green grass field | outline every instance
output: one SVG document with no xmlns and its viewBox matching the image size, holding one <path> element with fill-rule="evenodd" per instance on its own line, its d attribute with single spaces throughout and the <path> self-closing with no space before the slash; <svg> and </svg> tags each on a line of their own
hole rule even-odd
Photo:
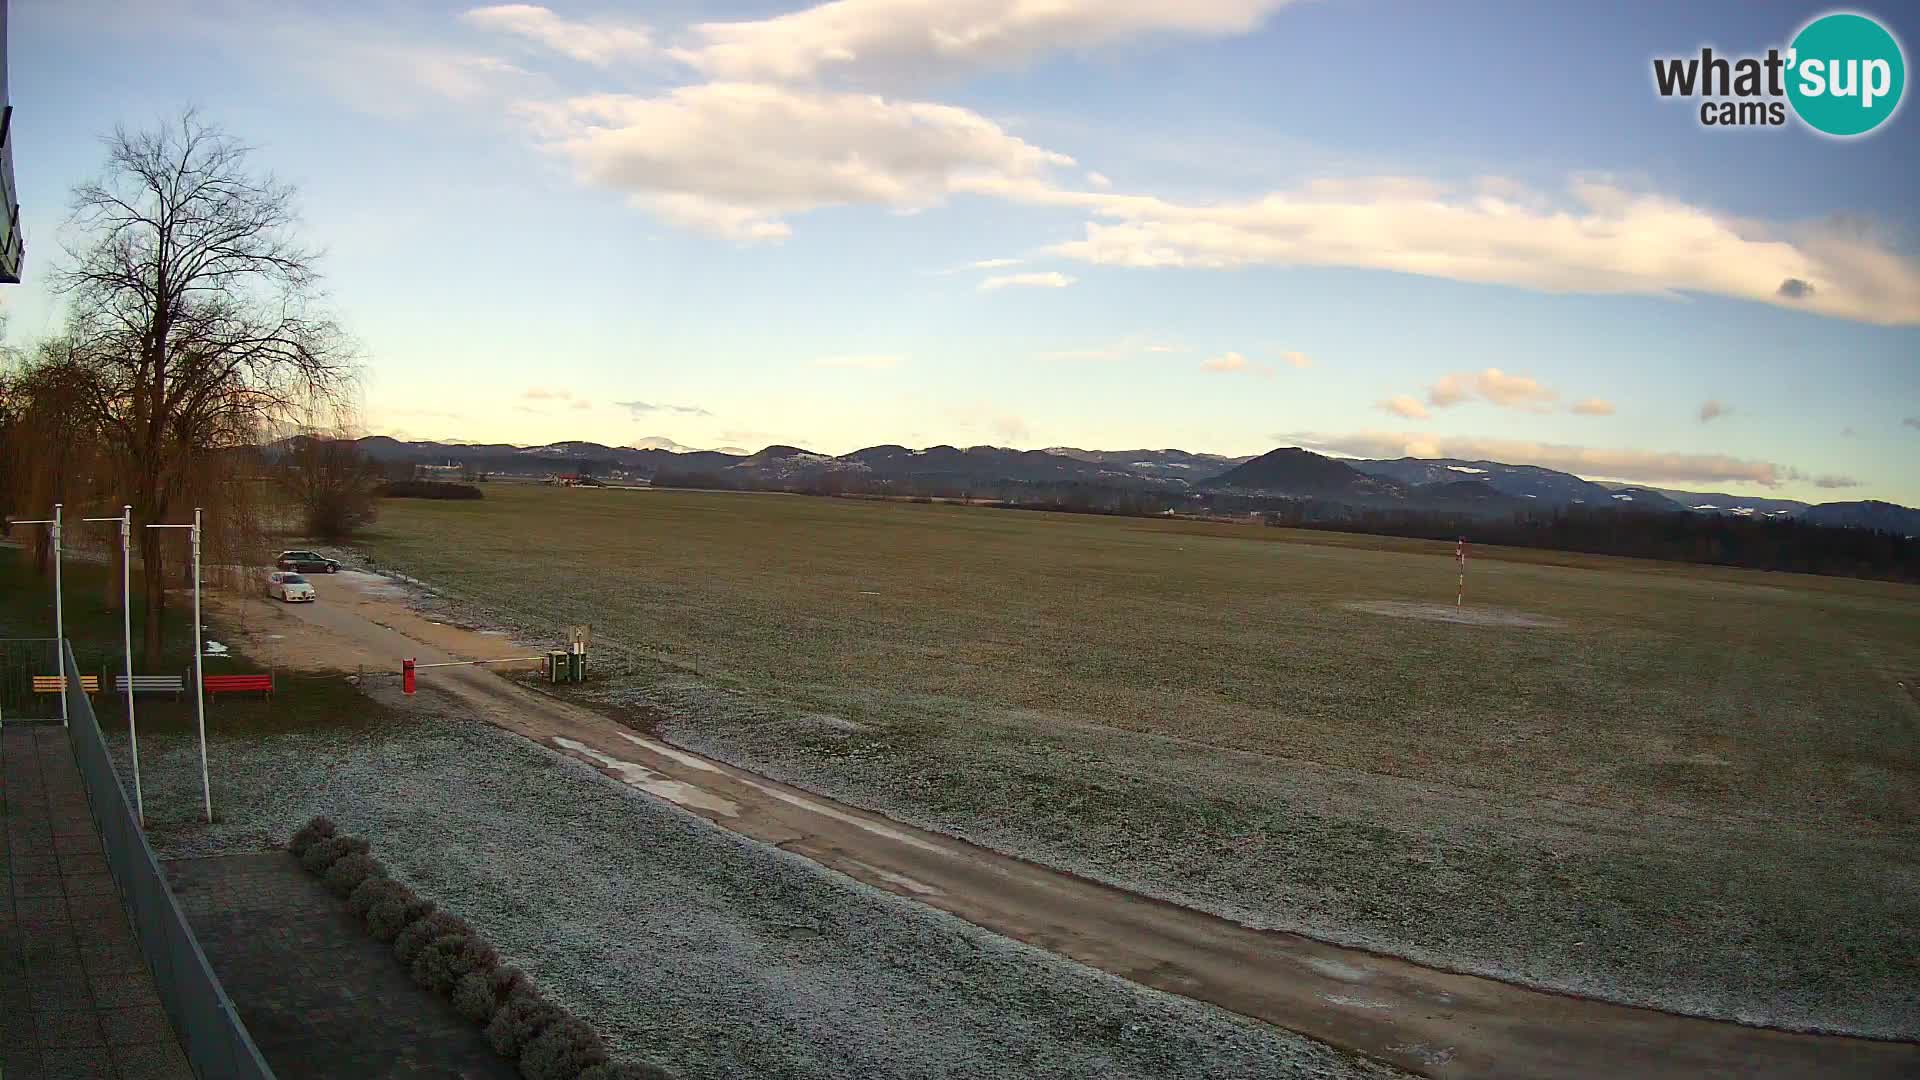
<svg viewBox="0 0 1920 1080">
<path fill-rule="evenodd" d="M 929 696 L 1052 713 L 1092 723 L 1409 778 L 1630 807 L 1719 815 L 1788 814 L 1855 828 L 1912 828 L 1920 819 L 1920 754 L 1914 739 L 1914 703 L 1895 683 L 1920 675 L 1920 590 L 1882 584 L 1557 556 L 1574 567 L 1480 557 L 1471 562 L 1471 605 L 1549 616 L 1563 629 L 1507 629 L 1388 617 L 1342 606 L 1359 600 L 1454 601 L 1451 546 L 1255 528 L 757 495 L 546 490 L 500 486 L 479 504 L 390 500 L 372 549 L 382 561 L 550 627 L 590 621 L 600 639 L 742 687 L 844 705 L 853 720 L 883 719 Z"/>
<path fill-rule="evenodd" d="M 1379 614 L 1369 603 L 1453 604 L 1452 545 L 1237 526 L 762 495 L 492 487 L 480 503 L 387 500 L 367 553 L 527 631 L 593 623 L 604 680 L 588 698 L 664 710 L 662 731 L 696 748 L 937 828 L 1263 925 L 1285 926 L 1471 970 L 1686 1010 L 1804 1026 L 1914 1035 L 1920 987 L 1920 704 L 1908 689 L 1920 675 L 1920 588 L 1525 551 L 1477 551 L 1468 585 L 1470 610 L 1533 616 L 1545 626 L 1471 625 Z"/>
</svg>

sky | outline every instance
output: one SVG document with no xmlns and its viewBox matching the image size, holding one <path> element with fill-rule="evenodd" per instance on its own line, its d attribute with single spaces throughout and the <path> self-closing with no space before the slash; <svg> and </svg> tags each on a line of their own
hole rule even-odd
<svg viewBox="0 0 1920 1080">
<path fill-rule="evenodd" d="M 879 0 L 472 5 L 421 0 L 11 0 L 8 78 L 27 265 L 23 283 L 0 292 L 13 344 L 59 332 L 63 308 L 44 283 L 75 236 L 65 225 L 71 186 L 98 173 L 114 126 L 153 127 L 189 105 L 255 148 L 255 164 L 300 187 L 304 238 L 324 249 L 329 301 L 358 346 L 361 428 L 411 439 L 631 445 L 652 436 L 695 447 L 793 445 L 835 454 L 878 443 L 1181 449 L 1239 455 L 1295 444 L 1339 455 L 1481 457 L 1657 485 L 1823 501 L 1876 498 L 1920 506 L 1920 120 L 1908 105 L 1868 136 L 1834 140 L 1799 124 L 1718 131 L 1653 89 L 1652 58 L 1781 48 L 1826 5 L 1749 3 L 1431 3 L 1382 0 Z M 1920 41 L 1920 15 L 1892 3 L 1866 9 L 1905 43 Z"/>
</svg>

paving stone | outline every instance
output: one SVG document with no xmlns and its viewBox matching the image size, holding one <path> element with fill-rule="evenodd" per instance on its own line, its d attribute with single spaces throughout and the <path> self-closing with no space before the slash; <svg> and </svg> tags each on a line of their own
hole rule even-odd
<svg viewBox="0 0 1920 1080">
<path fill-rule="evenodd" d="M 150 978 L 143 973 L 138 975 L 106 974 L 90 976 L 87 980 L 95 1006 L 102 1009 L 138 1006 L 158 1006 L 159 998 Z"/>
<path fill-rule="evenodd" d="M 193 1074 L 184 1055 L 177 1046 L 169 1044 L 146 1044 L 111 1047 L 110 1053 L 122 1076 L 128 1080 L 193 1080 Z"/>
<path fill-rule="evenodd" d="M 68 1047 L 105 1047 L 105 1040 L 95 1013 L 91 1008 L 47 1011 L 43 1009 L 36 1012 L 36 1043 L 44 1051 Z"/>
<path fill-rule="evenodd" d="M 46 975 L 33 970 L 30 974 L 29 996 L 35 1008 L 41 1010 L 61 1010 L 90 1009 L 92 1004 L 91 997 L 84 975 L 76 971 L 70 976 Z"/>
<path fill-rule="evenodd" d="M 97 854 L 59 855 L 59 872 L 63 874 L 92 874 L 107 873 L 107 866 L 103 855 Z"/>
<path fill-rule="evenodd" d="M 56 1052 L 42 1051 L 47 1057 L 38 1074 L 39 1080 L 117 1080 L 124 1075 L 130 1079 L 137 1074 L 124 1074 L 115 1067 L 109 1049 L 104 1047 L 62 1049 Z"/>
<path fill-rule="evenodd" d="M 56 897 L 63 895 L 63 885 L 60 877 L 52 873 L 23 873 L 12 877 L 12 893 L 15 898 Z"/>
<path fill-rule="evenodd" d="M 158 1004 L 114 1009 L 102 1009 L 97 1014 L 101 1028 L 108 1044 L 117 1045 L 163 1042 L 172 1039 L 172 1032 L 168 1019 Z"/>
<path fill-rule="evenodd" d="M 54 833 L 53 844 L 57 855 L 102 854 L 103 850 L 99 838 L 92 830 L 91 823 L 87 822 L 86 830 L 72 833 Z"/>
</svg>

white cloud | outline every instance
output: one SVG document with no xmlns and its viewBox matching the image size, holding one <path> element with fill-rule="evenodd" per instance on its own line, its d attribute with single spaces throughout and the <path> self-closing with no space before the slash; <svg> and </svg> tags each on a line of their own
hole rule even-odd
<svg viewBox="0 0 1920 1080">
<path fill-rule="evenodd" d="M 667 413 L 676 415 L 705 417 L 714 415 L 703 407 L 685 405 L 663 404 L 637 400 L 613 402 L 616 407 L 627 409 L 635 420 L 652 413 Z"/>
<path fill-rule="evenodd" d="M 1086 348 L 1050 351 L 1037 354 L 1038 359 L 1061 361 L 1107 361 L 1118 360 L 1137 353 L 1168 354 L 1188 351 L 1187 345 L 1158 341 L 1137 336 L 1132 336 L 1105 345 Z"/>
<path fill-rule="evenodd" d="M 1510 185 L 1506 195 L 1481 188 L 1460 192 L 1418 178 L 1390 177 L 1348 181 L 1319 181 L 1245 202 L 1182 204 L 1150 196 L 1064 191 L 1029 179 L 999 178 L 983 184 L 983 190 L 1015 201 L 1082 208 L 1105 220 L 1087 223 L 1084 238 L 1054 245 L 1050 253 L 1097 264 L 1133 267 L 1226 269 L 1250 266 L 1334 266 L 1367 268 L 1560 293 L 1677 295 L 1687 293 L 1714 294 L 1888 326 L 1920 323 L 1920 264 L 1871 237 L 1833 227 L 1792 227 L 1747 221 L 1660 195 L 1578 180 L 1560 201 Z M 1788 278 L 1806 287 L 1781 291 Z"/>
<path fill-rule="evenodd" d="M 1201 370 L 1211 373 L 1222 374 L 1243 374 L 1269 377 L 1274 374 L 1274 368 L 1270 365 L 1250 360 L 1238 352 L 1229 351 L 1221 355 L 1204 360 L 1200 365 Z"/>
<path fill-rule="evenodd" d="M 742 240 L 779 240 L 790 232 L 782 216 L 829 206 L 864 205 L 910 210 L 939 204 L 951 194 L 1002 181 L 1041 178 L 1051 167 L 1071 165 L 1073 159 L 1029 145 L 978 114 L 962 108 L 858 94 L 799 91 L 764 85 L 720 83 L 678 88 L 658 98 L 604 93 L 521 107 L 552 149 L 571 161 L 584 181 L 623 193 L 672 222 Z"/>
<path fill-rule="evenodd" d="M 1280 356 L 1280 362 L 1296 369 L 1305 369 L 1314 365 L 1312 359 L 1302 352 L 1296 351 L 1285 351 Z"/>
<path fill-rule="evenodd" d="M 978 270 L 986 270 L 1004 268 L 1022 264 L 1023 260 L 1016 258 L 994 258 L 981 260 L 967 264 L 967 269 Z"/>
<path fill-rule="evenodd" d="M 1430 416 L 1428 409 L 1417 399 L 1409 395 L 1402 394 L 1380 402 L 1378 407 L 1403 417 L 1413 419 L 1424 419 Z"/>
<path fill-rule="evenodd" d="M 521 397 L 530 400 L 569 400 L 572 396 L 569 391 L 543 388 L 530 388 L 522 393 Z"/>
<path fill-rule="evenodd" d="M 1085 175 L 1086 182 L 1092 187 L 1105 190 L 1112 187 L 1112 181 L 1105 174 L 1095 171 L 1088 171 Z"/>
<path fill-rule="evenodd" d="M 1458 373 L 1445 376 L 1428 388 L 1427 403 L 1437 407 L 1450 407 L 1475 398 L 1481 399 L 1500 407 L 1539 412 L 1548 411 L 1558 394 L 1531 377 L 1510 375 L 1498 368 L 1490 367 L 1476 373 Z"/>
<path fill-rule="evenodd" d="M 816 366 L 834 368 L 868 370 L 885 370 L 897 367 L 903 358 L 893 355 L 867 354 L 869 355 L 847 355 L 822 357 L 812 361 Z"/>
<path fill-rule="evenodd" d="M 1701 423 L 1710 422 L 1731 412 L 1731 408 L 1716 400 L 1710 400 L 1702 404 L 1698 412 L 1698 417 Z"/>
<path fill-rule="evenodd" d="M 638 24 L 606 21 L 592 23 L 565 19 L 543 6 L 524 4 L 504 4 L 472 9 L 463 16 L 468 22 L 489 30 L 513 34 L 530 40 L 576 60 L 599 66 L 607 66 L 619 60 L 643 57 L 653 54 L 654 48 L 648 29 Z"/>
<path fill-rule="evenodd" d="M 690 43 L 671 51 L 676 58 L 713 78 L 764 81 L 797 81 L 837 74 L 868 78 L 894 76 L 921 77 L 1019 65 L 1050 52 L 1088 50 L 1161 33 L 1224 36 L 1248 33 L 1289 0 L 1187 0 L 1180 5 L 1148 0 L 835 0 L 792 13 L 753 21 L 703 23 L 692 27 Z"/>
<path fill-rule="evenodd" d="M 1050 288 L 1056 289 L 1069 287 L 1077 281 L 1075 277 L 1052 271 L 990 276 L 979 284 L 980 291 L 995 291 L 1010 287 Z"/>
<path fill-rule="evenodd" d="M 1342 434 L 1295 433 L 1274 436 L 1306 446 L 1360 457 L 1387 458 L 1406 456 L 1425 458 L 1445 457 L 1535 465 L 1586 476 L 1650 483 L 1696 484 L 1743 483 L 1771 487 L 1803 478 L 1798 471 L 1780 464 L 1721 455 L 1587 447 L 1530 441 L 1430 434 L 1366 431 Z"/>
<path fill-rule="evenodd" d="M 1815 486 L 1825 489 L 1831 489 L 1848 488 L 1860 486 L 1860 482 L 1850 476 L 1826 474 L 1814 477 L 1813 482 Z"/>
<path fill-rule="evenodd" d="M 1578 415 L 1599 416 L 1606 416 L 1613 415 L 1616 410 L 1614 404 L 1608 400 L 1596 398 L 1588 398 L 1577 402 L 1571 407 L 1570 411 Z"/>
</svg>

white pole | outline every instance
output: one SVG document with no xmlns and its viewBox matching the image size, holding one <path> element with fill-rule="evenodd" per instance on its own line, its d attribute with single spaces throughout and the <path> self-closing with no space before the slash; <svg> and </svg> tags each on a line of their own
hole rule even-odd
<svg viewBox="0 0 1920 1080">
<path fill-rule="evenodd" d="M 193 528 L 191 536 L 194 580 L 194 603 L 193 607 L 194 639 L 193 674 L 196 698 L 196 722 L 198 731 L 204 802 L 208 823 L 213 821 L 204 716 L 202 665 L 203 651 L 201 613 L 201 592 L 202 510 L 196 506 Z"/>
<path fill-rule="evenodd" d="M 137 819 L 144 830 L 144 810 L 139 763 L 133 687 L 133 671 L 131 655 L 130 566 L 131 505 L 124 505 L 121 521 L 121 539 L 123 570 L 123 639 L 126 682 L 125 705 L 128 722 Z"/>
<path fill-rule="evenodd" d="M 62 528 L 63 504 L 56 502 L 51 532 L 54 560 L 54 584 L 56 611 L 56 654 L 58 666 L 64 680 L 65 671 L 64 656 L 64 630 L 61 568 L 62 560 Z M 63 727 L 69 726 L 69 710 L 67 694 L 62 693 L 60 699 Z"/>
</svg>

